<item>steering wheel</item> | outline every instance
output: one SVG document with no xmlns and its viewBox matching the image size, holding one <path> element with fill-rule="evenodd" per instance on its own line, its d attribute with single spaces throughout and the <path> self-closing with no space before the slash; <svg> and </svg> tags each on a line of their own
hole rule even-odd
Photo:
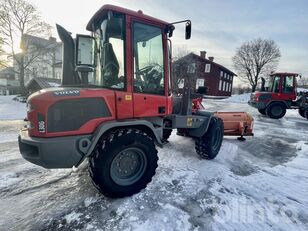
<svg viewBox="0 0 308 231">
<path fill-rule="evenodd" d="M 141 75 L 145 74 L 146 76 L 147 72 L 148 72 L 157 65 L 150 65 L 148 66 L 144 66 L 146 67 L 142 68 L 135 72 L 135 74 L 140 75 Z"/>
<path fill-rule="evenodd" d="M 142 91 L 148 88 L 153 88 L 152 90 L 156 89 L 159 86 L 163 76 L 163 67 L 158 64 L 154 64 L 152 65 L 146 66 L 135 72 L 136 76 L 135 82 L 136 87 L 140 87 L 138 88 L 143 90 Z"/>
</svg>

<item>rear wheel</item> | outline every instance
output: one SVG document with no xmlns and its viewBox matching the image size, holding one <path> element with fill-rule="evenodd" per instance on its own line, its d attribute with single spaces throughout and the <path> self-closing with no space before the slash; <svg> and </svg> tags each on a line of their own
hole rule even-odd
<svg viewBox="0 0 308 231">
<path fill-rule="evenodd" d="M 196 139 L 195 144 L 195 148 L 197 153 L 201 158 L 208 159 L 214 159 L 217 155 L 220 149 L 223 139 L 224 129 L 223 122 L 220 118 L 214 117 L 212 117 L 209 127 L 206 133 L 201 137 Z"/>
<path fill-rule="evenodd" d="M 266 114 L 265 110 L 267 109 L 258 109 L 259 113 L 263 115 L 267 115 Z"/>
<path fill-rule="evenodd" d="M 286 108 L 284 104 L 280 103 L 273 103 L 271 104 L 267 107 L 265 111 L 267 116 L 274 119 L 279 119 L 283 117 L 286 113 Z"/>
<path fill-rule="evenodd" d="M 158 155 L 153 140 L 140 130 L 119 130 L 105 136 L 97 146 L 90 160 L 89 171 L 94 185 L 106 196 L 115 198 L 129 196 L 139 192 L 142 189 L 151 181 L 157 167 Z"/>
<path fill-rule="evenodd" d="M 299 114 L 304 118 L 308 119 L 308 109 L 307 109 L 302 108 L 298 109 Z"/>
</svg>

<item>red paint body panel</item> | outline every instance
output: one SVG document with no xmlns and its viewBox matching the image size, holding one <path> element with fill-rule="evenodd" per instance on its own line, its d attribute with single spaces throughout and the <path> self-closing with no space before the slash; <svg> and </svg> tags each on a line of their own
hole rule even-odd
<svg viewBox="0 0 308 231">
<path fill-rule="evenodd" d="M 28 100 L 34 109 L 30 112 L 28 112 L 28 119 L 31 123 L 34 129 L 29 129 L 29 135 L 35 137 L 50 137 L 67 136 L 78 135 L 89 134 L 93 133 L 96 128 L 103 122 L 116 119 L 115 95 L 114 91 L 105 89 L 75 89 L 80 91 L 80 94 L 77 96 L 55 96 L 53 92 L 56 91 L 63 90 L 63 88 L 58 88 L 56 89 L 51 89 L 39 91 L 39 92 L 32 95 Z M 51 106 L 55 103 L 60 101 L 65 100 L 80 98 L 100 98 L 100 97 L 104 100 L 111 114 L 111 117 L 97 118 L 89 121 L 80 127 L 78 130 L 62 132 L 50 133 L 47 131 L 43 133 L 38 132 L 38 120 L 37 116 L 40 112 L 45 118 L 45 127 L 48 128 L 48 123 L 47 119 L 48 109 Z"/>
<path fill-rule="evenodd" d="M 150 16 L 144 14 L 140 11 L 134 11 L 124 8 L 112 5 L 110 5 L 106 4 L 108 5 L 103 5 L 94 15 L 90 20 L 87 25 L 86 28 L 87 30 L 92 31 L 92 24 L 101 18 L 104 14 L 110 10 L 111 11 L 120 12 L 126 15 L 140 19 L 146 20 L 151 22 L 158 23 L 162 25 L 166 25 L 170 24 L 166 22 Z"/>
<path fill-rule="evenodd" d="M 111 90 L 99 88 L 70 88 L 79 90 L 81 94 L 74 96 L 55 96 L 53 92 L 67 89 L 69 88 L 62 88 L 43 90 L 33 95 L 29 98 L 29 102 L 35 107 L 34 111 L 28 113 L 28 119 L 33 125 L 33 129 L 29 129 L 29 135 L 35 137 L 50 137 L 67 136 L 89 134 L 93 133 L 100 124 L 106 121 L 145 117 L 164 116 L 172 113 L 172 98 L 169 94 L 169 74 L 168 61 L 168 52 L 167 36 L 165 32 L 165 28 L 169 23 L 153 18 L 142 13 L 129 10 L 120 7 L 109 5 L 104 5 L 91 19 L 87 26 L 88 30 L 92 31 L 92 23 L 100 20 L 109 10 L 125 14 L 125 56 L 125 75 L 126 79 L 125 86 L 125 91 Z M 133 52 L 133 33 L 132 29 L 133 22 L 139 22 L 159 27 L 162 31 L 162 37 L 164 60 L 164 69 L 165 91 L 165 95 L 156 95 L 137 93 L 133 92 L 134 71 Z M 48 112 L 48 108 L 58 101 L 80 98 L 90 98 L 92 97 L 101 97 L 106 103 L 111 114 L 109 118 L 98 118 L 90 120 L 81 126 L 78 130 L 62 132 L 50 133 L 47 131 L 44 133 L 39 133 L 38 128 L 38 121 L 37 114 L 40 113 L 45 117 L 45 127 L 48 128 L 48 123 L 47 118 Z"/>
<path fill-rule="evenodd" d="M 271 95 L 271 98 L 269 98 L 261 101 L 266 103 L 266 105 L 274 101 L 292 101 L 296 100 L 297 96 L 296 88 L 297 86 L 296 77 L 299 75 L 295 73 L 284 73 L 280 72 L 278 73 L 274 73 L 271 75 L 271 79 L 272 78 L 279 76 L 280 77 L 279 82 L 279 92 L 255 92 L 255 97 L 258 103 L 260 95 Z M 284 92 L 283 89 L 284 76 L 292 76 L 293 78 L 293 91 L 291 92 Z"/>
<path fill-rule="evenodd" d="M 119 91 L 115 91 L 116 99 L 116 118 L 118 119 L 122 119 L 133 118 L 133 98 L 132 93 Z"/>
<path fill-rule="evenodd" d="M 159 113 L 159 107 L 165 107 L 165 110 L 167 105 L 166 97 L 164 96 L 146 94 L 138 93 L 134 93 L 134 117 L 139 118 L 144 117 L 165 116 L 166 114 L 166 110 L 165 113 Z"/>
</svg>

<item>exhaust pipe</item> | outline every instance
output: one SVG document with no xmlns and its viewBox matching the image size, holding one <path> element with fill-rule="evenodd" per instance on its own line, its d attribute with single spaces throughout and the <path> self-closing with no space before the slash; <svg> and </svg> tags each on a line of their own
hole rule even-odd
<svg viewBox="0 0 308 231">
<path fill-rule="evenodd" d="M 66 86 L 79 85 L 82 83 L 78 74 L 75 70 L 75 44 L 73 39 L 68 31 L 66 30 L 61 26 L 57 24 L 56 25 L 57 31 L 60 38 L 63 44 L 62 55 L 62 86 Z"/>
</svg>

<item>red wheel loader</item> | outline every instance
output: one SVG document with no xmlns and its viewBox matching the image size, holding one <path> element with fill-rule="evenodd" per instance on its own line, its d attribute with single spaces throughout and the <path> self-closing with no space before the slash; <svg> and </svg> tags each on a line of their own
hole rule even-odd
<svg viewBox="0 0 308 231">
<path fill-rule="evenodd" d="M 175 28 L 174 23 L 170 23 L 145 15 L 141 11 L 137 12 L 110 5 L 105 5 L 96 12 L 87 25 L 87 29 L 92 35 L 77 35 L 75 41 L 63 27 L 57 25 L 58 32 L 63 44 L 63 67 L 62 86 L 58 88 L 52 88 L 40 91 L 31 95 L 27 101 L 28 110 L 27 115 L 28 123 L 27 127 L 21 130 L 19 137 L 19 147 L 23 158 L 35 164 L 48 168 L 69 168 L 80 165 L 85 159 L 89 159 L 89 172 L 95 186 L 105 195 L 111 197 L 124 197 L 137 193 L 149 183 L 155 173 L 158 159 L 156 145 L 162 147 L 171 133 L 172 129 L 181 130 L 182 134 L 195 140 L 195 149 L 198 155 L 205 159 L 214 159 L 219 151 L 222 143 L 224 130 L 223 121 L 212 113 L 200 110 L 192 110 L 192 99 L 189 88 L 184 92 L 182 97 L 172 97 L 171 92 L 171 42 L 170 38 Z M 190 20 L 185 20 L 186 25 L 185 36 L 189 40 L 191 33 L 191 24 Z"/>
<path fill-rule="evenodd" d="M 268 85 L 267 87 L 263 86 L 264 90 L 262 91 L 251 94 L 251 97 L 248 103 L 251 106 L 257 108 L 260 113 L 274 119 L 279 119 L 283 117 L 286 113 L 286 109 L 297 109 L 300 115 L 308 120 L 308 93 L 303 92 L 297 93 L 297 83 L 296 78 L 300 75 L 296 73 L 274 73 L 270 75 Z"/>
</svg>

